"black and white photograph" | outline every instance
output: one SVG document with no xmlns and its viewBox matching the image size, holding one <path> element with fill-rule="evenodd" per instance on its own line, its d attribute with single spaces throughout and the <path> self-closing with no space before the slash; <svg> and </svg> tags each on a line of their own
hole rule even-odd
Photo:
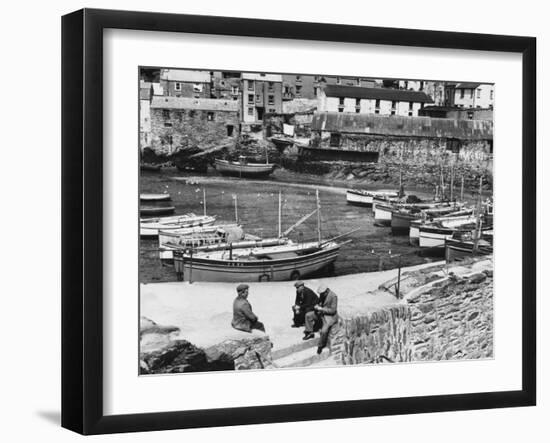
<svg viewBox="0 0 550 443">
<path fill-rule="evenodd" d="M 493 130 L 496 84 L 448 79 L 418 79 L 348 76 L 303 73 L 226 71 L 205 68 L 140 66 L 137 73 L 136 98 L 139 102 L 139 160 L 139 254 L 139 372 L 140 376 L 218 371 L 299 369 L 374 364 L 437 364 L 442 361 L 494 359 L 493 300 L 498 296 L 493 289 L 493 163 L 494 157 Z"/>
</svg>

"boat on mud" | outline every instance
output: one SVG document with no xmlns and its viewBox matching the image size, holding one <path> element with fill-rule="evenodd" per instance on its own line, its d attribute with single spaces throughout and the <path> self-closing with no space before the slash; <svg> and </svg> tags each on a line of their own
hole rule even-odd
<svg viewBox="0 0 550 443">
<path fill-rule="evenodd" d="M 145 216 L 156 216 L 172 214 L 174 213 L 176 208 L 173 206 L 140 206 L 140 215 Z"/>
<path fill-rule="evenodd" d="M 266 281 L 279 281 L 298 280 L 325 269 L 330 271 L 338 256 L 341 244 L 331 241 L 323 243 L 316 242 L 300 243 L 288 243 L 283 245 L 252 248 L 233 249 L 209 252 L 199 252 L 192 254 L 187 254 L 181 250 L 173 251 L 177 278 L 181 281 L 243 282 Z"/>
<path fill-rule="evenodd" d="M 183 215 L 152 218 L 140 218 L 140 237 L 144 238 L 151 237 L 157 237 L 160 230 L 169 231 L 185 228 L 208 226 L 215 222 L 215 217 L 206 215 L 200 216 L 193 213 Z"/>
<path fill-rule="evenodd" d="M 391 220 L 392 235 L 405 235 L 409 234 L 411 222 L 415 220 L 422 220 L 427 221 L 439 217 L 450 215 L 461 215 L 472 214 L 473 209 L 462 211 L 463 205 L 461 204 L 450 203 L 433 208 L 421 209 L 417 207 L 409 208 L 396 208 L 392 211 Z"/>
<path fill-rule="evenodd" d="M 346 193 L 346 200 L 348 204 L 360 206 L 372 207 L 374 198 L 396 198 L 400 195 L 398 190 L 368 190 L 348 189 Z"/>
<path fill-rule="evenodd" d="M 425 224 L 419 225 L 419 246 L 422 248 L 436 248 L 445 246 L 445 241 L 451 238 L 456 233 L 464 233 L 478 230 L 481 233 L 488 231 L 492 231 L 493 227 L 487 224 L 482 229 L 483 221 L 483 217 L 478 215 L 467 215 L 456 217 L 450 217 L 446 220 L 441 220 Z"/>
<path fill-rule="evenodd" d="M 172 199 L 171 198 L 170 194 L 166 193 L 141 193 L 140 196 L 140 201 L 147 202 L 160 202 L 169 201 Z"/>
<path fill-rule="evenodd" d="M 267 163 L 251 163 L 246 160 L 244 156 L 240 156 L 238 161 L 234 161 L 218 159 L 215 159 L 214 164 L 217 171 L 224 175 L 227 175 L 241 177 L 265 177 L 271 174 L 275 168 L 275 164 L 266 162 Z"/>
<path fill-rule="evenodd" d="M 481 231 L 481 236 L 476 240 L 475 231 L 463 232 L 457 232 L 450 238 L 445 240 L 445 257 L 447 262 L 459 261 L 476 256 L 489 255 L 493 253 L 493 231 L 491 230 Z"/>
</svg>

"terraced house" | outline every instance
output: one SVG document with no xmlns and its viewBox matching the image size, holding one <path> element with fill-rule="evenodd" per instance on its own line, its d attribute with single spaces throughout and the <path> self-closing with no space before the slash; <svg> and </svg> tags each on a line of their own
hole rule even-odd
<svg viewBox="0 0 550 443">
<path fill-rule="evenodd" d="M 413 117 L 418 116 L 419 110 L 423 108 L 425 104 L 433 103 L 433 99 L 422 91 L 404 90 L 388 88 L 370 88 L 355 86 L 329 85 L 319 91 L 319 112 L 331 112 L 365 114 L 372 114 L 406 116 Z"/>
</svg>

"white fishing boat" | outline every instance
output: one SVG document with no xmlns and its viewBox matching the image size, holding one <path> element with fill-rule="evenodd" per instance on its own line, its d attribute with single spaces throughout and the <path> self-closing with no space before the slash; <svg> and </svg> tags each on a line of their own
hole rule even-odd
<svg viewBox="0 0 550 443">
<path fill-rule="evenodd" d="M 399 195 L 399 191 L 395 190 L 380 190 L 376 191 L 370 190 L 355 190 L 349 189 L 346 193 L 346 200 L 348 204 L 356 205 L 361 206 L 372 207 L 373 202 L 374 198 L 397 198 Z"/>
<path fill-rule="evenodd" d="M 192 254 L 186 254 L 182 251 L 174 251 L 174 261 L 178 280 L 189 281 L 238 282 L 297 280 L 331 266 L 337 259 L 340 247 L 338 243 L 331 241 L 324 243 L 315 242 L 301 243 L 290 243 L 278 246 L 254 248 L 246 248 L 234 250 L 226 250 Z"/>
<path fill-rule="evenodd" d="M 317 209 L 306 215 L 285 231 L 281 231 L 281 194 L 279 194 L 279 236 L 277 240 L 284 243 L 270 246 L 265 244 L 259 246 L 235 248 L 231 246 L 227 248 L 212 248 L 208 251 L 179 249 L 173 251 L 175 268 L 178 280 L 226 282 L 280 281 L 295 280 L 306 277 L 319 271 L 332 269 L 337 258 L 341 244 L 334 240 L 351 233 L 344 234 L 325 241 L 321 239 L 321 222 L 319 194 L 317 190 Z M 286 238 L 290 232 L 314 214 L 317 214 L 317 241 L 295 243 Z"/>
<path fill-rule="evenodd" d="M 211 225 L 215 222 L 215 217 L 205 215 L 201 216 L 192 213 L 184 215 L 152 218 L 144 218 L 140 219 L 140 237 L 157 237 L 160 230 L 167 231 L 171 231 L 184 228 L 199 227 Z"/>
<path fill-rule="evenodd" d="M 445 244 L 445 240 L 451 238 L 454 232 L 458 230 L 470 230 L 475 229 L 477 218 L 477 216 L 471 215 L 467 215 L 465 216 L 453 217 L 433 223 L 423 224 L 419 226 L 419 247 L 426 248 L 443 247 Z"/>
<path fill-rule="evenodd" d="M 171 198 L 170 194 L 166 193 L 141 193 L 140 196 L 140 201 L 148 202 L 167 201 L 171 200 Z"/>
</svg>

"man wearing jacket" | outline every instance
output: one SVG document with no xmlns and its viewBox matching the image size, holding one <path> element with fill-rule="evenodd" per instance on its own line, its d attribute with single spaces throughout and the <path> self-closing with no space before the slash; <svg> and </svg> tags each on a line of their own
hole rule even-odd
<svg viewBox="0 0 550 443">
<path fill-rule="evenodd" d="M 251 332 L 253 328 L 266 332 L 263 323 L 259 322 L 257 316 L 253 313 L 252 308 L 247 299 L 249 286 L 246 284 L 239 284 L 237 287 L 237 296 L 233 304 L 233 312 L 232 327 L 238 330 L 246 332 Z"/>
<path fill-rule="evenodd" d="M 294 285 L 296 289 L 296 295 L 295 302 L 292 308 L 294 314 L 292 327 L 299 327 L 304 326 L 306 315 L 310 312 L 314 312 L 314 307 L 320 300 L 313 290 L 305 286 L 304 282 L 300 281 L 296 281 Z M 308 335 L 307 327 L 303 334 Z"/>
<path fill-rule="evenodd" d="M 320 303 L 314 307 L 316 314 L 322 317 L 322 326 L 320 334 L 320 340 L 318 345 L 317 354 L 321 354 L 323 349 L 327 344 L 328 338 L 331 328 L 338 322 L 337 305 L 337 295 L 325 285 L 320 285 L 318 291 L 320 298 Z"/>
</svg>

